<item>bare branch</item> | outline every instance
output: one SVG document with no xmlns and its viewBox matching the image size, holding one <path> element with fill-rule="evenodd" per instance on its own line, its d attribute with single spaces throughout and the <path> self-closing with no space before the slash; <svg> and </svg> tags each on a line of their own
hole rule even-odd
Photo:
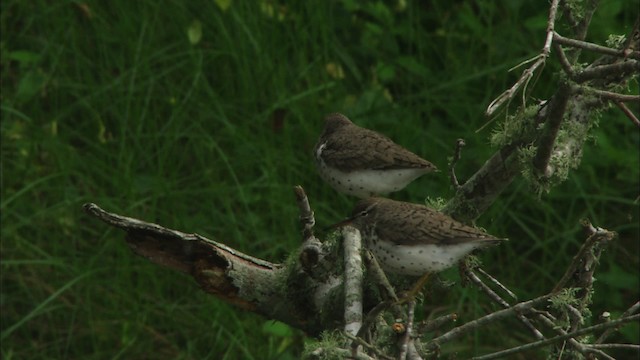
<svg viewBox="0 0 640 360">
<path fill-rule="evenodd" d="M 609 343 L 607 344 L 595 344 L 587 345 L 588 347 L 596 349 L 624 349 L 631 350 L 640 351 L 640 345 L 634 344 L 623 344 Z"/>
<path fill-rule="evenodd" d="M 635 59 L 640 60 L 640 51 L 625 52 L 625 50 L 619 50 L 583 41 L 564 37 L 554 31 L 553 36 L 554 43 L 555 42 L 562 45 L 588 50 L 606 55 L 615 56 L 625 58 L 631 58 Z"/>
<path fill-rule="evenodd" d="M 566 74 L 571 78 L 574 76 L 574 72 L 573 68 L 562 47 L 562 46 L 557 43 L 553 44 L 556 54 L 561 65 Z"/>
<path fill-rule="evenodd" d="M 348 333 L 345 333 L 346 337 L 352 340 L 354 344 L 361 345 L 371 351 L 382 359 L 387 360 L 394 360 L 392 357 L 388 356 L 382 351 L 374 346 L 370 344 L 363 339 L 359 337 L 354 336 Z M 374 358 L 367 355 L 359 352 L 355 356 L 353 351 L 344 350 L 346 353 L 344 357 L 345 359 L 349 359 L 353 357 L 356 359 L 369 359 L 373 360 Z"/>
<path fill-rule="evenodd" d="M 518 314 L 522 314 L 532 310 L 536 306 L 549 300 L 552 296 L 552 294 L 546 294 L 546 295 L 524 302 L 519 303 L 506 309 L 500 310 L 477 319 L 464 324 L 453 329 L 442 335 L 431 340 L 424 345 L 425 349 L 434 350 L 444 343 L 460 337 L 468 332 L 492 322 L 500 320 Z"/>
<path fill-rule="evenodd" d="M 299 219 L 301 224 L 303 228 L 303 240 L 307 240 L 308 238 L 313 237 L 313 228 L 315 224 L 314 212 L 311 209 L 308 199 L 304 190 L 301 186 L 295 186 L 294 190 L 300 214 Z"/>
<path fill-rule="evenodd" d="M 477 286 L 486 294 L 497 304 L 504 308 L 509 308 L 510 304 L 503 299 L 496 293 L 479 279 L 475 273 L 469 268 L 465 266 L 464 272 L 468 279 Z M 540 339 L 544 339 L 544 335 L 523 315 L 517 312 L 515 315 L 517 319 L 525 325 L 533 334 L 535 338 Z"/>
<path fill-rule="evenodd" d="M 449 200 L 443 211 L 459 221 L 467 222 L 477 218 L 490 206 L 503 190 L 505 190 L 519 172 L 520 166 L 513 155 L 517 149 L 517 145 L 510 145 L 504 147 L 498 151 L 469 179 L 460 187 L 452 199 Z"/>
<path fill-rule="evenodd" d="M 606 242 L 612 240 L 617 234 L 604 229 L 594 228 L 588 221 L 584 221 L 583 226 L 588 233 L 589 236 L 583 244 L 579 251 L 574 257 L 570 265 L 561 279 L 552 290 L 552 293 L 556 293 L 566 286 L 566 284 L 575 274 L 579 266 L 585 262 L 584 258 L 598 242 Z M 587 269 L 588 271 L 592 269 Z"/>
<path fill-rule="evenodd" d="M 615 360 L 605 353 L 601 351 L 596 350 L 587 348 L 585 344 L 583 344 L 572 338 L 567 340 L 570 345 L 579 352 L 584 355 L 587 355 L 588 353 L 595 352 L 599 355 L 609 360 Z M 568 333 L 560 328 L 555 322 L 550 319 L 550 316 L 546 316 L 542 314 L 538 314 L 537 318 L 544 324 L 557 333 L 561 335 L 565 335 Z"/>
<path fill-rule="evenodd" d="M 640 319 L 640 315 L 635 315 L 624 318 L 621 318 L 613 321 L 588 327 L 563 335 L 559 335 L 555 337 L 519 346 L 509 349 L 477 357 L 472 358 L 472 360 L 486 360 L 498 358 L 517 353 L 545 346 L 565 340 L 594 332 L 600 330 L 609 328 Z"/>
<path fill-rule="evenodd" d="M 462 148 L 466 145 L 465 141 L 462 139 L 457 139 L 454 154 L 451 160 L 449 168 L 450 172 L 450 180 L 453 187 L 456 190 L 460 188 L 460 185 L 456 176 L 455 171 L 455 167 L 456 163 L 460 160 Z"/>
<path fill-rule="evenodd" d="M 418 326 L 418 333 L 419 335 L 436 330 L 445 324 L 451 322 L 455 322 L 457 319 L 457 314 L 452 313 L 437 318 L 433 320 L 425 320 L 421 322 Z"/>
<path fill-rule="evenodd" d="M 363 303 L 363 270 L 361 253 L 362 253 L 361 235 L 357 229 L 351 226 L 346 226 L 342 228 L 344 252 L 344 261 L 345 265 L 344 278 L 345 297 L 344 314 L 345 332 L 353 335 L 357 334 L 362 325 Z"/>
<path fill-rule="evenodd" d="M 636 126 L 640 128 L 640 121 L 631 111 L 623 102 L 619 101 L 613 101 L 623 112 Z"/>
<path fill-rule="evenodd" d="M 407 354 L 409 350 L 409 342 L 411 341 L 413 334 L 413 326 L 414 318 L 415 314 L 414 314 L 416 302 L 415 300 L 410 300 L 407 305 L 407 320 L 405 328 L 405 332 L 401 338 L 400 349 L 400 353 L 397 359 L 404 360 L 407 358 Z"/>
<path fill-rule="evenodd" d="M 506 102 L 511 100 L 519 90 L 522 87 L 527 85 L 533 76 L 535 72 L 539 67 L 544 65 L 550 53 L 552 43 L 559 0 L 552 0 L 549 13 L 546 32 L 547 34 L 544 45 L 540 54 L 526 62 L 533 61 L 535 62 L 528 68 L 524 70 L 521 76 L 512 87 L 504 92 L 492 101 L 485 112 L 485 116 L 491 116 Z"/>
<path fill-rule="evenodd" d="M 640 62 L 636 60 L 627 59 L 629 60 L 602 65 L 593 66 L 574 74 L 573 80 L 578 83 L 582 83 L 590 80 L 597 79 L 619 78 L 627 76 L 640 71 Z"/>
<path fill-rule="evenodd" d="M 474 269 L 484 276 L 488 278 L 493 284 L 497 286 L 515 300 L 517 300 L 517 296 L 509 289 L 495 278 L 491 275 L 484 271 L 481 267 L 478 267 Z"/>
<path fill-rule="evenodd" d="M 600 90 L 585 86 L 576 86 L 572 89 L 578 93 L 587 94 L 591 94 L 606 100 L 610 100 L 618 102 L 640 102 L 640 95 L 628 95 L 602 90 Z"/>
<path fill-rule="evenodd" d="M 551 171 L 548 167 L 559 130 L 571 95 L 570 86 L 563 82 L 555 94 L 549 106 L 549 110 L 547 113 L 547 119 L 544 131 L 537 144 L 537 151 L 532 163 L 539 173 L 546 177 L 551 175 Z"/>
<path fill-rule="evenodd" d="M 618 329 L 617 327 L 615 328 L 611 328 L 606 330 L 595 342 L 595 344 L 601 344 L 614 332 Z M 626 317 L 631 315 L 637 312 L 640 308 L 640 301 L 639 301 L 634 304 L 621 315 L 621 317 Z"/>
<path fill-rule="evenodd" d="M 133 251 L 154 263 L 191 275 L 204 291 L 238 307 L 281 321 L 315 335 L 331 327 L 323 322 L 335 323 L 340 321 L 339 314 L 329 314 L 331 319 L 323 319 L 318 316 L 320 306 L 324 300 L 323 291 L 341 284 L 329 276 L 321 282 L 315 282 L 302 272 L 290 271 L 298 276 L 305 277 L 303 281 L 290 280 L 294 289 L 287 289 L 279 285 L 284 279 L 286 267 L 280 264 L 275 264 L 240 252 L 225 245 L 196 234 L 189 234 L 163 227 L 159 225 L 107 212 L 94 204 L 85 204 L 84 208 L 86 212 L 110 225 L 126 231 L 126 241 Z M 305 283 L 312 291 L 295 287 Z M 299 295 L 295 297 L 291 296 L 291 292 Z"/>
</svg>

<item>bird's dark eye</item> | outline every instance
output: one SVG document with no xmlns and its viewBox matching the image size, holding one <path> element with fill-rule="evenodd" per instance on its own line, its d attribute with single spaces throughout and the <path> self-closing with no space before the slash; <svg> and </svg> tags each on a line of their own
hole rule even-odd
<svg viewBox="0 0 640 360">
<path fill-rule="evenodd" d="M 367 215 L 369 214 L 367 210 L 363 210 L 365 211 L 360 212 L 358 216 L 361 217 L 369 216 Z"/>
</svg>

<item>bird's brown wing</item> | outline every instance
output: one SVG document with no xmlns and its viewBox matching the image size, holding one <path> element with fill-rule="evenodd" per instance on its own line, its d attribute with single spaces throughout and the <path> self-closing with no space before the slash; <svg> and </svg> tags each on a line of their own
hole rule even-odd
<svg viewBox="0 0 640 360">
<path fill-rule="evenodd" d="M 495 243 L 502 240 L 473 227 L 465 225 L 443 214 L 425 206 L 406 203 L 398 205 L 396 201 L 396 206 L 404 207 L 403 211 L 396 209 L 384 210 L 384 203 L 377 211 L 386 211 L 386 216 L 378 218 L 376 230 L 379 237 L 396 239 L 396 243 L 400 245 L 430 244 L 445 245 L 479 241 Z"/>
<path fill-rule="evenodd" d="M 400 169 L 423 168 L 427 171 L 437 170 L 433 164 L 395 143 L 387 137 L 373 131 L 352 125 L 350 130 L 332 134 L 327 140 L 323 153 L 323 157 L 328 164 L 344 171 L 371 169 L 381 170 L 390 169 Z"/>
</svg>

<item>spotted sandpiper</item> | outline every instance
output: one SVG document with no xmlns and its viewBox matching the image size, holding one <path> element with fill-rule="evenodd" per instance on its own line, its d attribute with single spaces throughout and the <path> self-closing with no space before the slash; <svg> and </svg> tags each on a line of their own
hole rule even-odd
<svg viewBox="0 0 640 360">
<path fill-rule="evenodd" d="M 418 276 L 441 271 L 454 265 L 473 250 L 500 243 L 506 239 L 497 238 L 476 228 L 463 224 L 444 214 L 426 206 L 380 198 L 368 198 L 358 202 L 354 209 L 350 218 L 337 225 L 351 224 L 360 230 L 365 246 L 372 251 L 382 268 L 389 272 L 403 275 Z"/>
<path fill-rule="evenodd" d="M 366 198 L 375 195 L 383 195 L 400 190 L 417 178 L 426 173 L 438 170 L 433 164 L 390 140 L 385 136 L 374 131 L 357 126 L 342 114 L 335 113 L 327 116 L 325 120 L 325 128 L 315 147 L 314 155 L 319 172 L 322 178 L 334 188 L 340 192 L 362 198 Z"/>
</svg>

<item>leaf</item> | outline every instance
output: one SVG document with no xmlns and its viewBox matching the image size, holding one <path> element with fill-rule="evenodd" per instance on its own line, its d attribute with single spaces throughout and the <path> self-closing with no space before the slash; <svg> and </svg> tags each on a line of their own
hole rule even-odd
<svg viewBox="0 0 640 360">
<path fill-rule="evenodd" d="M 190 25 L 187 31 L 188 39 L 189 37 L 189 42 L 193 45 L 195 45 L 199 43 L 202 37 L 202 25 L 200 21 L 198 20 L 194 20 Z"/>
<path fill-rule="evenodd" d="M 408 56 L 400 56 L 396 61 L 400 66 L 404 68 L 411 73 L 418 76 L 423 77 L 427 77 L 429 74 L 429 70 L 425 66 L 421 64 L 412 57 Z"/>
<path fill-rule="evenodd" d="M 215 0 L 216 5 L 223 11 L 226 11 L 231 5 L 231 0 Z"/>
<path fill-rule="evenodd" d="M 17 91 L 16 96 L 17 101 L 21 103 L 27 102 L 29 100 L 39 92 L 44 86 L 46 81 L 46 77 L 41 71 L 33 70 L 28 72 L 27 72 L 25 76 L 20 80 Z"/>
<path fill-rule="evenodd" d="M 17 50 L 9 52 L 8 57 L 10 59 L 18 62 L 24 65 L 36 63 L 40 60 L 40 55 L 36 53 L 30 51 L 22 50 Z"/>
<path fill-rule="evenodd" d="M 290 326 L 281 322 L 275 321 L 269 321 L 263 322 L 262 331 L 263 333 L 268 334 L 275 336 L 282 337 L 289 337 L 293 336 L 293 332 Z"/>
</svg>

